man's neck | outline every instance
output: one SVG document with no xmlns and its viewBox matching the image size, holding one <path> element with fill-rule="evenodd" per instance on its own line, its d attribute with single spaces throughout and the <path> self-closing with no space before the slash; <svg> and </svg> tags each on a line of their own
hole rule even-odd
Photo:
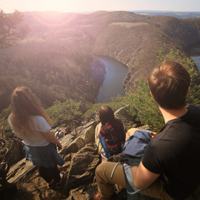
<svg viewBox="0 0 200 200">
<path fill-rule="evenodd" d="M 188 110 L 186 109 L 188 108 L 184 107 L 180 109 L 177 110 L 173 109 L 165 109 L 159 106 L 159 108 L 164 118 L 165 122 L 166 123 L 171 120 L 178 118 L 186 114 Z"/>
</svg>

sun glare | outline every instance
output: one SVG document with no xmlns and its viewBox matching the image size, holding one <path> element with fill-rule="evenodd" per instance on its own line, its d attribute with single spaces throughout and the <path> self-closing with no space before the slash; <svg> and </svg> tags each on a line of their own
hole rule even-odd
<svg viewBox="0 0 200 200">
<path fill-rule="evenodd" d="M 32 14 L 37 21 L 46 26 L 56 27 L 61 26 L 62 26 L 68 23 L 73 19 L 75 15 L 72 11 L 78 8 L 79 8 L 76 0 L 72 1 L 70 0 L 41 0 L 40 5 L 41 11 L 47 11 L 44 13 L 32 12 Z M 54 11 L 69 13 L 68 15 L 63 15 L 62 14 L 63 18 L 55 12 Z"/>
<path fill-rule="evenodd" d="M 50 10 L 62 12 L 72 12 L 76 10 L 79 6 L 78 4 L 77 6 L 77 1 L 75 0 L 45 0 L 41 1 L 43 8 L 44 8 L 49 11 Z"/>
<path fill-rule="evenodd" d="M 75 15 L 75 13 L 59 15 L 55 12 L 53 11 L 49 11 L 47 12 L 31 12 L 32 16 L 40 23 L 46 26 L 53 27 L 57 27 L 65 25 L 69 23 L 74 19 Z"/>
</svg>

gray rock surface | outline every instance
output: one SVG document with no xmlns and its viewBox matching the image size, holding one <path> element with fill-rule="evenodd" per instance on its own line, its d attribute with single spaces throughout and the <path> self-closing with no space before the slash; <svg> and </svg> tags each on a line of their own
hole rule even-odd
<svg viewBox="0 0 200 200">
<path fill-rule="evenodd" d="M 60 166 L 60 171 L 64 171 L 65 175 L 65 180 L 62 187 L 59 189 L 54 188 L 49 190 L 47 187 L 47 183 L 40 177 L 36 166 L 33 166 L 31 162 L 26 160 L 25 158 L 16 163 L 17 164 L 12 165 L 9 171 L 6 176 L 8 183 L 16 186 L 17 190 L 12 193 L 1 193 L 3 199 L 43 199 L 60 199 L 75 198 L 68 196 L 73 193 L 73 197 L 79 195 L 78 192 L 70 192 L 70 190 L 80 187 L 82 188 L 86 187 L 91 189 L 88 185 L 93 183 L 95 169 L 100 162 L 100 157 L 98 153 L 97 147 L 94 142 L 94 130 L 97 122 L 91 122 L 83 126 L 77 128 L 76 134 L 72 133 L 67 135 L 60 139 L 60 140 L 64 148 L 58 153 L 65 159 L 65 163 L 61 168 Z M 86 195 L 86 199 L 91 198 Z M 85 193 L 81 195 L 85 195 Z"/>
<path fill-rule="evenodd" d="M 32 165 L 32 163 L 23 159 L 11 166 L 9 172 L 6 168 L 6 165 L 0 165 L 0 173 L 2 173 L 0 180 L 0 184 L 4 186 L 0 188 L 0 194 L 2 200 L 23 200 L 27 199 L 34 200 L 55 200 L 59 199 L 68 200 L 91 200 L 94 195 L 97 191 L 97 185 L 95 181 L 95 170 L 98 165 L 102 161 L 100 156 L 98 152 L 98 148 L 94 141 L 95 141 L 95 132 L 96 122 L 91 122 L 84 126 L 78 127 L 76 131 L 76 138 L 74 133 L 69 134 L 65 136 L 60 140 L 63 145 L 63 148 L 60 152 L 61 156 L 63 156 L 65 163 L 61 168 L 60 166 L 60 171 L 64 171 L 65 177 L 62 187 L 59 189 L 53 188 L 51 189 L 47 188 L 47 183 L 40 177 L 36 167 Z M 126 190 L 122 190 L 119 194 L 117 200 L 126 200 Z M 200 195 L 200 188 L 199 188 L 192 197 L 186 200 L 193 200 L 199 199 Z M 120 155 L 117 155 L 108 161 L 112 161 L 116 162 L 119 161 Z M 152 198 L 148 198 L 143 196 L 139 196 L 137 200 L 152 200 Z"/>
</svg>

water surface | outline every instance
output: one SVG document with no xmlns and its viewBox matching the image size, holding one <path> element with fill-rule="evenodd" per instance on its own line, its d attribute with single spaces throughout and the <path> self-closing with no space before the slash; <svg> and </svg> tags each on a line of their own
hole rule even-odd
<svg viewBox="0 0 200 200">
<path fill-rule="evenodd" d="M 105 78 L 102 85 L 101 85 L 98 96 L 97 97 L 97 103 L 106 103 L 111 101 L 110 98 L 112 97 L 116 97 L 119 93 L 121 96 L 125 96 L 124 95 L 123 81 L 126 76 L 128 72 L 128 70 L 127 66 L 116 60 L 108 57 L 100 57 L 99 59 L 104 63 L 106 71 L 106 73 L 104 77 Z"/>
<path fill-rule="evenodd" d="M 192 47 L 189 53 L 191 58 L 194 59 L 192 60 L 198 63 L 196 64 L 198 68 L 199 71 L 200 69 L 200 45 L 197 46 L 193 47 Z"/>
</svg>

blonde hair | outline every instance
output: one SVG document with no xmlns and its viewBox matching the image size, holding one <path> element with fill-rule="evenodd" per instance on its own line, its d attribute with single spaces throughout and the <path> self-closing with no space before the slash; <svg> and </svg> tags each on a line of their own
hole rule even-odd
<svg viewBox="0 0 200 200">
<path fill-rule="evenodd" d="M 15 128 L 19 130 L 23 130 L 24 134 L 30 134 L 31 132 L 31 125 L 32 123 L 31 116 L 42 116 L 47 122 L 47 123 L 51 124 L 51 120 L 49 116 L 41 105 L 39 101 L 36 97 L 32 92 L 30 88 L 22 86 L 23 87 L 17 87 L 13 92 L 11 98 L 12 114 L 11 112 L 10 119 L 12 124 Z"/>
</svg>

